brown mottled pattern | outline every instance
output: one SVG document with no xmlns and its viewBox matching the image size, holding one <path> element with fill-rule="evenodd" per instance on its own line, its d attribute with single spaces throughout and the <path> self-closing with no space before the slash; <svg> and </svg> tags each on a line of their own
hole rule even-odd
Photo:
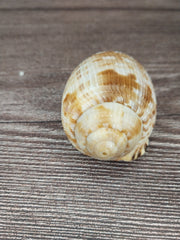
<svg viewBox="0 0 180 240">
<path fill-rule="evenodd" d="M 67 93 L 67 94 L 64 99 L 63 104 L 64 115 L 66 116 L 70 114 L 70 116 L 77 115 L 79 116 L 82 112 L 81 106 L 81 102 L 79 98 L 77 96 L 77 92 L 72 92 L 74 93 Z"/>
<path fill-rule="evenodd" d="M 103 78 L 103 85 L 117 85 L 122 86 L 129 89 L 130 87 L 131 91 L 133 88 L 138 89 L 139 89 L 139 85 L 136 81 L 136 78 L 134 74 L 130 74 L 126 76 L 119 74 L 115 71 L 112 69 L 108 69 L 98 74 L 99 76 Z"/>
<path fill-rule="evenodd" d="M 117 87 L 117 94 L 118 94 L 124 98 L 125 102 L 128 102 L 129 100 L 129 96 L 130 98 L 131 96 L 132 100 L 137 97 L 133 90 L 135 89 L 139 89 L 140 87 L 139 83 L 136 82 L 136 77 L 134 74 L 130 74 L 126 76 L 119 74 L 115 71 L 112 69 L 108 69 L 98 74 L 99 77 L 98 81 L 100 86 L 101 85 L 108 86 L 111 88 L 114 93 L 113 88 L 113 86 L 116 85 Z M 130 95 L 127 95 L 127 90 Z"/>
<path fill-rule="evenodd" d="M 117 85 L 118 87 L 118 91 L 113 91 L 113 88 L 111 88 L 113 92 L 112 94 L 109 92 L 105 92 L 103 96 L 102 97 L 104 101 L 108 101 L 109 102 L 114 100 L 120 95 L 123 100 L 119 103 L 127 103 L 128 105 L 129 100 L 136 101 L 138 100 L 139 96 L 138 96 L 134 93 L 133 89 L 140 89 L 140 85 L 136 82 L 136 78 L 134 74 L 129 74 L 128 76 L 124 76 L 120 74 L 119 74 L 112 69 L 108 69 L 99 74 L 99 75 L 103 75 L 103 85 Z M 156 105 L 152 97 L 152 92 L 150 86 L 149 86 L 145 84 L 143 85 L 145 86 L 143 90 L 144 94 L 142 99 L 140 100 L 141 102 L 140 110 L 139 116 L 142 117 L 147 107 L 150 102 L 154 104 L 156 109 Z M 105 52 L 107 53 L 101 53 L 97 54 L 101 59 L 102 61 L 102 57 L 107 56 L 115 56 L 117 62 L 117 58 L 123 61 L 123 57 L 127 58 L 132 60 L 132 58 L 125 54 L 121 53 L 109 52 Z M 136 64 L 139 68 L 145 80 L 148 81 L 148 76 L 144 68 L 139 62 L 135 61 Z M 142 122 L 145 124 L 149 121 L 151 121 L 152 115 L 153 114 L 149 113 L 148 120 Z M 130 63 L 125 63 L 127 64 L 129 69 L 134 69 Z M 132 109 L 132 108 L 129 104 L 128 106 Z M 137 109 L 139 107 L 136 107 L 136 111 Z M 100 60 L 99 57 L 98 60 Z"/>
<path fill-rule="evenodd" d="M 82 62 L 73 72 L 66 86 L 66 94 L 63 103 L 64 116 L 67 117 L 70 124 L 68 128 L 69 134 L 75 137 L 74 128 L 77 120 L 81 115 L 81 114 L 94 105 L 106 102 L 116 102 L 124 105 L 136 112 L 137 110 L 139 118 L 142 118 L 143 124 L 142 144 L 150 134 L 154 120 L 152 112 L 150 108 L 155 109 L 155 104 L 152 93 L 151 86 L 152 86 L 150 81 L 149 84 L 145 81 L 150 80 L 142 65 L 129 56 L 118 52 L 113 52 L 109 51 L 95 54 Z M 116 62 L 120 62 L 124 64 L 127 74 L 121 74 L 112 68 Z M 71 85 L 75 86 L 74 92 L 69 94 L 68 89 Z M 93 69 L 95 75 L 89 74 L 94 63 L 96 67 Z M 139 72 L 136 75 L 135 68 L 139 68 Z M 88 76 L 88 78 L 82 81 L 82 77 Z M 149 107 L 149 103 L 153 103 L 154 107 Z M 99 72 L 97 71 L 102 68 L 107 68 Z M 150 111 L 146 111 L 148 107 Z M 144 113 L 146 117 L 144 121 Z M 145 77 L 142 80 L 141 76 Z M 136 134 L 135 130 L 133 134 Z M 130 70 L 128 74 L 128 69 Z"/>
<path fill-rule="evenodd" d="M 141 102 L 141 111 L 139 115 L 140 116 L 142 116 L 147 107 L 150 102 L 152 103 L 154 102 L 152 97 L 152 93 L 151 89 L 149 85 L 146 85 L 144 92 L 143 98 Z"/>
<path fill-rule="evenodd" d="M 140 87 L 139 83 L 136 82 L 136 78 L 135 75 L 131 74 L 124 76 L 118 73 L 111 69 L 109 69 L 99 73 L 99 76 L 101 76 L 100 80 L 99 80 L 99 84 L 101 84 L 105 86 L 108 85 L 112 86 L 115 85 L 117 86 L 116 91 L 113 92 L 113 86 L 112 89 L 112 93 L 106 92 L 105 93 L 103 97 L 104 101 L 108 101 L 108 102 L 112 101 L 118 97 L 120 94 L 123 98 L 124 103 L 128 103 L 130 99 L 136 101 L 137 101 L 138 97 L 134 91 L 132 90 L 135 89 L 139 89 Z M 146 107 L 147 109 L 149 103 L 151 102 L 155 105 L 153 101 L 152 95 L 152 91 L 148 85 L 144 85 L 146 86 L 144 92 L 142 103 L 141 107 L 140 105 L 141 111 L 138 116 L 142 116 L 146 110 Z M 143 130 L 144 134 L 143 134 L 142 138 L 148 137 L 146 136 L 148 135 L 144 133 L 149 129 L 145 126 L 151 121 L 156 110 L 153 110 L 152 113 L 150 112 L 148 118 L 147 116 L 147 121 L 143 121 L 144 127 L 143 125 Z M 142 68 L 141 66 L 141 70 L 144 70 L 143 66 Z M 102 84 L 100 81 L 102 79 L 103 79 Z M 136 134 L 135 130 L 133 134 Z"/>
</svg>

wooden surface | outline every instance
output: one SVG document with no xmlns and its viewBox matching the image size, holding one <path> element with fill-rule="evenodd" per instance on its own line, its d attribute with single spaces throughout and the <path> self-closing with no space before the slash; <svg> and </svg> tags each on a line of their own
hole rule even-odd
<svg viewBox="0 0 180 240">
<path fill-rule="evenodd" d="M 49 239 L 86 239 L 90 240 L 125 239 L 152 239 L 169 240 L 180 239 L 180 1 L 170 0 L 155 0 L 151 1 L 137 0 L 131 1 L 103 0 L 95 1 L 85 0 L 67 1 L 49 0 L 26 1 L 0 0 L 0 7 L 0 239 L 24 240 Z M 60 106 L 62 94 L 65 83 L 73 69 L 83 60 L 94 53 L 105 50 L 118 50 L 131 55 L 138 60 L 145 66 L 152 78 L 156 90 L 158 105 L 157 123 L 150 139 L 150 144 L 145 155 L 133 162 L 129 163 L 119 162 L 97 161 L 84 156 L 75 150 L 67 140 L 62 128 L 60 117 Z"/>
</svg>

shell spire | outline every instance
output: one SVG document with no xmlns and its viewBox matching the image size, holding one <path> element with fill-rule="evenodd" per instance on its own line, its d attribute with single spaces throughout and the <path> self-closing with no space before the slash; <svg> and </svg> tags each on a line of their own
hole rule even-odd
<svg viewBox="0 0 180 240">
<path fill-rule="evenodd" d="M 63 95 L 61 113 L 63 127 L 68 138 L 71 142 L 78 150 L 87 155 L 97 159 L 108 160 L 124 160 L 129 161 L 136 158 L 144 153 L 156 119 L 156 99 L 154 89 L 150 77 L 142 66 L 138 62 L 128 55 L 118 52 L 102 52 L 94 55 L 82 62 L 73 72 L 67 82 Z"/>
</svg>

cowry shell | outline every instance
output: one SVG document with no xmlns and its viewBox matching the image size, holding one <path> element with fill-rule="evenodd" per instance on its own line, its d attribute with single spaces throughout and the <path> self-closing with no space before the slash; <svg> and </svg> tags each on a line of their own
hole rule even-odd
<svg viewBox="0 0 180 240">
<path fill-rule="evenodd" d="M 63 127 L 66 134 L 71 143 L 81 152 L 96 159 L 109 160 L 122 160 L 129 161 L 138 157 L 145 153 L 145 149 L 148 144 L 148 140 L 154 126 L 156 117 L 156 99 L 154 89 L 150 77 L 142 66 L 133 58 L 123 53 L 119 52 L 108 51 L 95 54 L 82 62 L 72 73 L 66 84 L 62 99 L 61 115 Z"/>
</svg>

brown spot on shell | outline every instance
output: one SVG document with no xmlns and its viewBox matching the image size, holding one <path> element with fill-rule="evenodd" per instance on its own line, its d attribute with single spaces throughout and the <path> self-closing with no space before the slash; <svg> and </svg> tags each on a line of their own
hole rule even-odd
<svg viewBox="0 0 180 240">
<path fill-rule="evenodd" d="M 75 116 L 78 115 L 78 116 L 81 115 L 82 111 L 81 107 L 81 103 L 79 99 L 77 97 L 77 93 L 75 92 L 71 93 L 67 93 L 67 94 L 63 102 L 63 108 L 64 114 L 66 117 L 69 113 L 71 117 L 72 116 L 75 115 Z M 73 119 L 73 123 L 75 120 L 76 119 Z"/>
<path fill-rule="evenodd" d="M 147 103 L 149 103 L 153 101 L 152 96 L 152 91 L 150 87 L 150 86 L 147 85 L 146 90 L 146 95 L 144 97 L 144 101 L 145 99 Z"/>
<path fill-rule="evenodd" d="M 76 122 L 77 120 L 72 118 L 72 116 L 70 119 L 72 124 L 76 124 Z"/>
<path fill-rule="evenodd" d="M 85 85 L 84 84 L 80 84 L 79 86 L 79 90 L 82 91 L 85 89 Z"/>
<path fill-rule="evenodd" d="M 153 103 L 152 91 L 149 85 L 146 85 L 145 89 L 144 90 L 144 95 L 142 99 L 141 106 L 141 112 L 137 115 L 140 117 L 142 117 L 145 111 L 148 106 L 148 105 L 151 101 Z"/>
<path fill-rule="evenodd" d="M 104 101 L 107 102 L 112 102 L 115 100 L 117 103 L 116 99 L 120 96 L 122 97 L 124 103 L 128 103 L 130 99 L 132 101 L 137 99 L 137 95 L 134 91 L 134 89 L 140 89 L 140 86 L 138 82 L 136 82 L 136 77 L 134 74 L 130 74 L 126 76 L 122 75 L 118 73 L 112 69 L 108 69 L 108 70 L 103 71 L 98 74 L 99 78 L 98 81 L 99 85 L 104 86 L 104 87 L 108 86 L 110 90 L 108 91 L 104 91 L 102 96 Z M 114 86 L 116 86 L 115 90 L 114 91 Z M 121 101 L 119 102 L 121 103 L 123 102 Z"/>
<path fill-rule="evenodd" d="M 156 113 L 156 107 L 152 112 L 153 115 L 157 114 Z"/>
<path fill-rule="evenodd" d="M 144 108 L 142 112 L 142 109 L 141 112 L 137 115 L 140 117 L 142 117 L 144 113 Z"/>
<path fill-rule="evenodd" d="M 110 109 L 105 108 L 103 105 L 100 105 L 95 108 L 100 112 L 102 112 L 108 115 L 109 115 L 110 111 L 111 113 Z"/>
<path fill-rule="evenodd" d="M 147 119 L 142 121 L 145 126 L 148 122 L 149 122 L 150 118 L 149 116 Z M 150 114 L 150 116 L 151 116 L 151 115 Z"/>
<path fill-rule="evenodd" d="M 144 125 L 143 128 L 143 132 L 147 132 L 148 130 Z"/>
<path fill-rule="evenodd" d="M 70 131 L 73 136 L 74 136 L 74 131 L 71 127 L 70 130 Z"/>
<path fill-rule="evenodd" d="M 86 81 L 88 82 L 85 82 L 85 84 L 83 83 L 79 85 L 78 90 L 83 91 L 84 91 L 84 94 L 89 95 L 88 88 L 90 85 L 90 81 Z"/>
<path fill-rule="evenodd" d="M 138 135 L 141 131 L 141 125 L 142 125 L 140 120 L 139 119 L 136 121 L 136 125 L 131 131 L 130 139 L 133 138 Z"/>
<path fill-rule="evenodd" d="M 69 140 L 75 144 L 77 143 L 76 139 L 71 137 L 66 131 L 66 134 Z"/>
<path fill-rule="evenodd" d="M 98 75 L 103 78 L 103 84 L 101 85 L 119 85 L 132 88 L 139 89 L 139 85 L 136 81 L 136 78 L 134 74 L 130 74 L 126 76 L 122 75 L 118 73 L 112 69 L 109 69 L 99 73 Z"/>
<path fill-rule="evenodd" d="M 100 128 L 112 128 L 112 125 L 109 123 L 99 123 L 97 127 Z"/>
<path fill-rule="evenodd" d="M 81 73 L 81 70 L 79 68 L 77 72 L 76 70 L 76 77 L 78 81 L 82 76 Z"/>
</svg>

